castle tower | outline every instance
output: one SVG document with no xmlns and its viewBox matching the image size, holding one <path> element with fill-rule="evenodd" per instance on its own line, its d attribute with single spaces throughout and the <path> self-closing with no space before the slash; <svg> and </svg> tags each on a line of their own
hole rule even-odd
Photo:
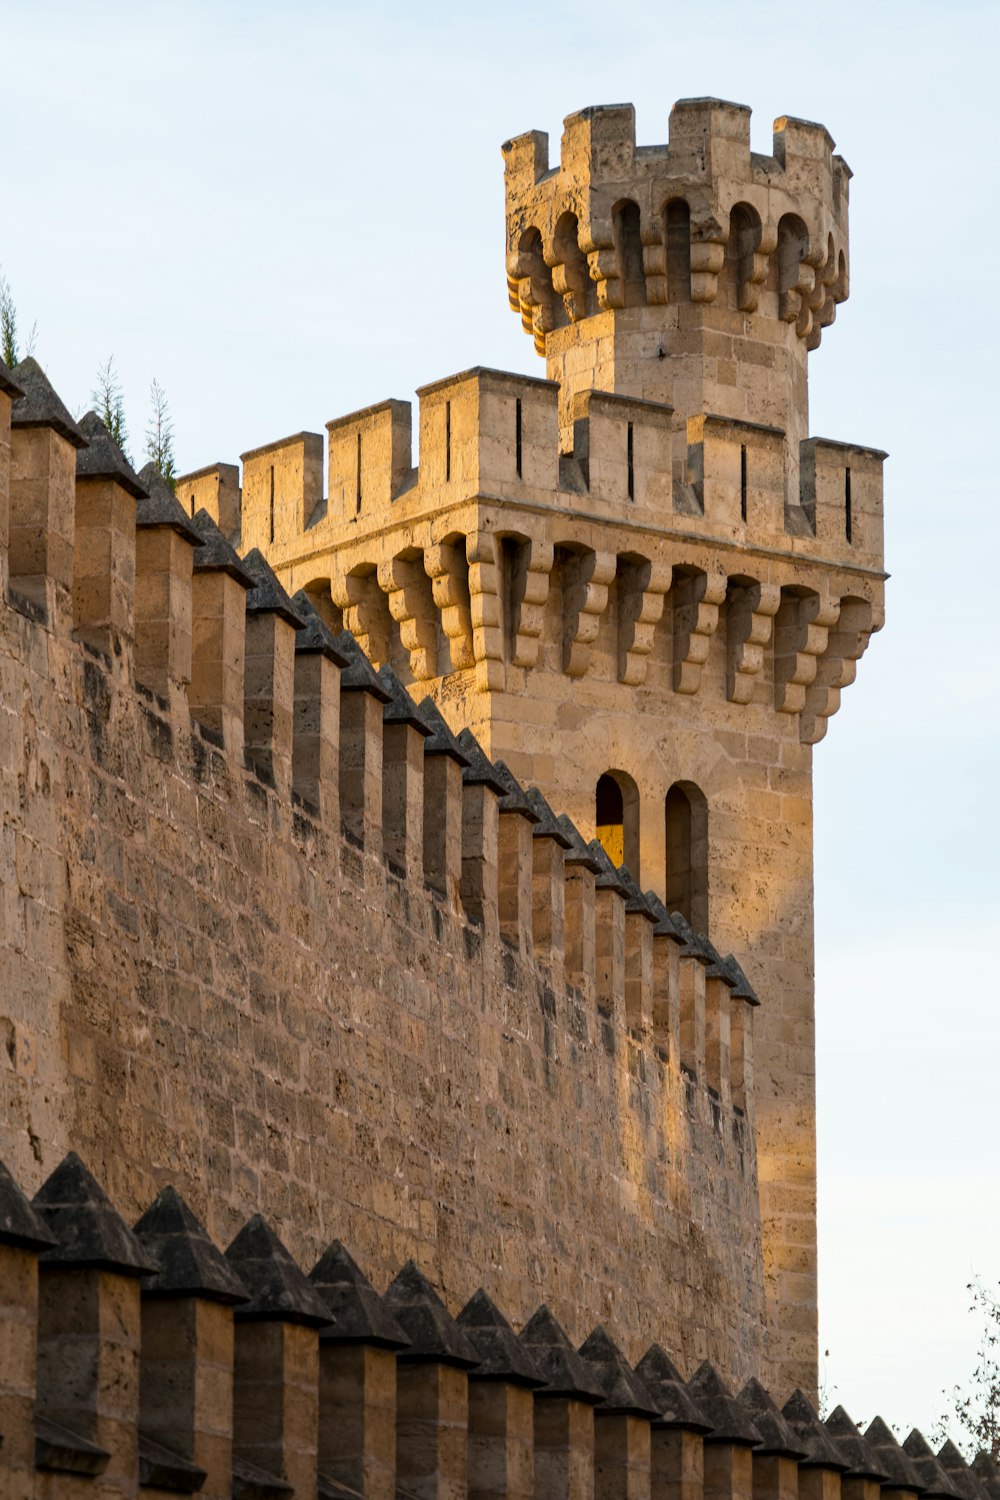
<svg viewBox="0 0 1000 1500">
<path fill-rule="evenodd" d="M 410 404 L 392 400 L 328 423 L 324 494 L 321 434 L 304 433 L 244 454 L 240 547 L 261 547 L 290 593 L 304 587 L 329 620 L 350 627 L 372 660 L 433 695 L 453 727 L 470 726 L 488 752 L 627 864 L 637 879 L 739 960 L 762 1002 L 755 1019 L 756 1123 L 768 1319 L 766 1383 L 779 1394 L 817 1380 L 812 803 L 812 754 L 883 612 L 882 452 L 808 436 L 807 357 L 847 293 L 847 169 L 822 125 L 779 119 L 771 157 L 750 153 L 748 109 L 710 99 L 676 104 L 666 146 L 636 148 L 632 107 L 590 108 L 567 119 L 559 166 L 549 168 L 545 136 L 532 132 L 505 145 L 509 294 L 547 363 L 547 381 L 477 367 L 419 391 L 420 469 L 412 467 Z M 221 464 L 177 482 L 184 509 L 217 508 L 234 487 L 232 468 Z"/>
</svg>

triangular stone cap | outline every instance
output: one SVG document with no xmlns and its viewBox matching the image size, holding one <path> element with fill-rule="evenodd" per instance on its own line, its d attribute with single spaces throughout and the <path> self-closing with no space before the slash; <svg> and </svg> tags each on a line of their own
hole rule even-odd
<svg viewBox="0 0 1000 1500">
<path fill-rule="evenodd" d="M 637 914 L 645 917 L 651 924 L 656 925 L 658 920 L 656 915 L 650 907 L 638 884 L 634 879 L 627 865 L 622 864 L 617 871 L 620 882 L 626 890 L 626 914 Z"/>
<path fill-rule="evenodd" d="M 869 1478 L 880 1482 L 885 1476 L 883 1467 L 851 1418 L 842 1405 L 838 1405 L 823 1423 L 836 1442 L 848 1467 L 847 1472 L 850 1478 Z"/>
<path fill-rule="evenodd" d="M 943 1467 L 924 1436 L 918 1429 L 914 1428 L 903 1442 L 902 1448 L 916 1470 L 925 1490 L 926 1495 L 944 1500 L 964 1500 L 963 1493 Z"/>
<path fill-rule="evenodd" d="M 705 1442 L 756 1447 L 763 1441 L 762 1435 L 741 1402 L 732 1394 L 710 1362 L 704 1361 L 688 1383 L 688 1389 L 713 1427 L 705 1436 Z"/>
<path fill-rule="evenodd" d="M 671 916 L 655 892 L 650 890 L 645 893 L 646 902 L 656 919 L 656 923 L 653 936 L 664 936 L 670 938 L 681 947 L 685 946 L 685 940 L 675 925 Z"/>
<path fill-rule="evenodd" d="M 943 1469 L 965 1500 L 988 1500 L 988 1491 L 971 1468 L 953 1441 L 949 1437 L 938 1451 L 937 1458 Z"/>
<path fill-rule="evenodd" d="M 994 1460 L 984 1451 L 980 1451 L 973 1460 L 970 1466 L 971 1471 L 989 1496 L 989 1500 L 1000 1500 L 1000 1470 Z"/>
<path fill-rule="evenodd" d="M 419 711 L 431 730 L 431 735 L 424 743 L 424 752 L 426 756 L 446 754 L 464 769 L 468 766 L 469 758 L 459 741 L 431 697 L 426 695 L 418 705 Z"/>
<path fill-rule="evenodd" d="M 761 1002 L 734 955 L 730 953 L 723 961 L 733 981 L 732 998 L 741 999 L 754 1006 L 759 1006 Z"/>
<path fill-rule="evenodd" d="M 326 1306 L 331 1322 L 320 1336 L 323 1343 L 362 1343 L 390 1349 L 404 1349 L 410 1341 L 382 1298 L 340 1241 L 334 1240 L 311 1271 L 308 1278 Z"/>
<path fill-rule="evenodd" d="M 533 829 L 533 838 L 546 838 L 554 840 L 560 848 L 566 849 L 570 848 L 570 840 L 565 831 L 561 826 L 551 807 L 539 789 L 534 787 L 525 789 L 525 796 L 538 816 L 538 822 Z"/>
<path fill-rule="evenodd" d="M 379 669 L 377 675 L 389 696 L 383 708 L 383 722 L 408 724 L 427 739 L 432 733 L 431 728 L 419 711 L 415 701 L 400 681 L 390 666 L 386 664 Z"/>
<path fill-rule="evenodd" d="M 134 1226 L 134 1233 L 145 1251 L 159 1268 L 154 1274 L 144 1279 L 143 1294 L 163 1297 L 192 1296 L 231 1305 L 249 1301 L 247 1289 L 174 1186 L 166 1186 Z"/>
<path fill-rule="evenodd" d="M 368 692 L 383 704 L 389 702 L 389 695 L 379 679 L 375 669 L 351 632 L 345 629 L 335 636 L 334 641 L 336 647 L 346 661 L 340 680 L 341 692 L 360 691 Z"/>
<path fill-rule="evenodd" d="M 292 601 L 268 562 L 259 549 L 253 548 L 242 559 L 243 567 L 253 581 L 253 586 L 247 595 L 246 608 L 249 614 L 274 613 L 283 619 L 297 631 L 304 628 L 304 623 L 293 605 Z"/>
<path fill-rule="evenodd" d="M 0 358 L 0 391 L 15 400 L 24 394 L 23 388 L 16 382 L 9 367 Z"/>
<path fill-rule="evenodd" d="M 195 551 L 193 562 L 194 572 L 225 572 L 248 590 L 254 586 L 254 581 L 244 567 L 239 557 L 207 510 L 200 508 L 190 520 L 202 543 Z"/>
<path fill-rule="evenodd" d="M 605 1397 L 596 1410 L 608 1414 L 630 1415 L 642 1418 L 659 1418 L 660 1412 L 654 1398 L 602 1325 L 596 1325 L 578 1351 L 591 1368 L 598 1387 Z"/>
<path fill-rule="evenodd" d="M 295 1497 L 295 1487 L 284 1480 L 261 1469 L 244 1459 L 234 1455 L 232 1462 L 232 1500 L 283 1500 L 287 1497 Z"/>
<path fill-rule="evenodd" d="M 201 545 L 201 537 L 176 497 L 169 484 L 157 470 L 153 463 L 149 462 L 139 472 L 138 477 L 147 494 L 138 501 L 136 512 L 136 528 L 163 526 L 168 526 L 196 547 Z"/>
<path fill-rule="evenodd" d="M 731 991 L 735 988 L 736 980 L 727 963 L 722 958 L 709 938 L 703 934 L 696 935 L 710 960 L 706 971 L 706 978 L 719 978 Z"/>
<path fill-rule="evenodd" d="M 764 1387 L 753 1377 L 743 1387 L 738 1398 L 760 1433 L 762 1441 L 754 1451 L 764 1456 L 770 1455 L 801 1460 L 807 1456 L 807 1450 Z"/>
<path fill-rule="evenodd" d="M 207 1472 L 187 1459 L 140 1433 L 138 1439 L 139 1479 L 140 1486 L 191 1494 L 200 1490 L 207 1477 Z"/>
<path fill-rule="evenodd" d="M 507 1320 L 481 1287 L 469 1300 L 455 1319 L 480 1359 L 471 1378 L 499 1381 L 535 1388 L 544 1384 L 544 1378 L 530 1351 L 526 1348 Z"/>
<path fill-rule="evenodd" d="M 11 414 L 11 427 L 50 427 L 77 449 L 86 448 L 88 440 L 70 414 L 37 361 L 30 356 L 20 362 L 11 373 L 14 394 L 19 388 L 22 393 L 21 399 L 15 401 Z"/>
<path fill-rule="evenodd" d="M 42 1251 L 55 1246 L 56 1240 L 4 1164 L 0 1161 L 0 1242 L 17 1246 L 24 1249 Z"/>
<path fill-rule="evenodd" d="M 411 1347 L 398 1355 L 401 1361 L 445 1364 L 470 1369 L 478 1364 L 477 1351 L 450 1313 L 434 1288 L 411 1259 L 403 1267 L 385 1292 L 386 1304 L 410 1341 Z"/>
<path fill-rule="evenodd" d="M 38 1470 L 77 1474 L 89 1479 L 104 1473 L 110 1460 L 110 1452 L 46 1416 L 36 1412 L 34 1425 L 35 1445 L 35 1465 Z"/>
<path fill-rule="evenodd" d="M 920 1476 L 912 1462 L 904 1452 L 897 1439 L 883 1419 L 877 1416 L 869 1425 L 865 1432 L 865 1439 L 876 1458 L 886 1472 L 886 1476 L 881 1482 L 883 1489 L 901 1489 L 922 1494 L 923 1486 Z"/>
<path fill-rule="evenodd" d="M 657 1426 L 682 1429 L 703 1434 L 709 1432 L 712 1425 L 689 1392 L 678 1370 L 661 1346 L 653 1344 L 635 1367 L 659 1412 Z"/>
<path fill-rule="evenodd" d="M 521 785 L 504 761 L 498 760 L 493 763 L 497 777 L 504 787 L 504 793 L 498 805 L 500 814 L 517 814 L 523 816 L 533 825 L 538 823 L 539 817 Z"/>
<path fill-rule="evenodd" d="M 77 452 L 76 478 L 112 480 L 136 499 L 143 498 L 146 493 L 137 476 L 96 411 L 90 410 L 80 421 L 78 427 L 88 444 Z"/>
<path fill-rule="evenodd" d="M 597 878 L 595 882 L 596 889 L 609 889 L 627 900 L 628 888 L 620 878 L 619 871 L 599 840 L 595 837 L 588 845 L 597 866 Z"/>
<path fill-rule="evenodd" d="M 706 948 L 699 934 L 695 933 L 691 926 L 681 913 L 675 911 L 670 913 L 670 917 L 675 929 L 684 941 L 683 955 L 694 958 L 708 967 L 713 962 L 712 955 Z"/>
<path fill-rule="evenodd" d="M 292 596 L 292 601 L 297 613 L 304 622 L 304 628 L 297 633 L 295 643 L 296 654 L 323 654 L 340 667 L 347 666 L 347 660 L 338 648 L 334 635 L 316 609 L 307 591 L 303 589 Z"/>
<path fill-rule="evenodd" d="M 468 759 L 468 763 L 462 770 L 463 785 L 485 785 L 501 797 L 505 791 L 503 784 L 497 777 L 492 764 L 473 732 L 466 727 L 461 730 L 457 736 L 458 743 Z"/>
<path fill-rule="evenodd" d="M 802 1461 L 802 1467 L 824 1468 L 836 1472 L 843 1472 L 848 1466 L 840 1448 L 823 1423 L 809 1400 L 800 1389 L 796 1389 L 782 1408 L 782 1414 L 800 1441 L 807 1455 Z"/>
<path fill-rule="evenodd" d="M 556 820 L 569 840 L 564 862 L 568 865 L 580 865 L 596 874 L 600 868 L 591 849 L 567 814 L 560 814 Z"/>
<path fill-rule="evenodd" d="M 596 1405 L 605 1398 L 592 1368 L 573 1347 L 564 1330 L 546 1306 L 541 1305 L 521 1330 L 520 1339 L 534 1359 L 545 1382 L 536 1395 L 543 1397 L 560 1397 Z"/>
<path fill-rule="evenodd" d="M 40 1264 L 79 1268 L 90 1267 L 113 1271 L 126 1276 L 140 1276 L 158 1269 L 77 1154 L 71 1151 L 53 1172 L 35 1195 L 32 1205 L 55 1240 L 55 1246 L 41 1255 Z"/>
<path fill-rule="evenodd" d="M 329 1324 L 330 1316 L 325 1303 L 263 1216 L 257 1213 L 250 1218 L 227 1249 L 225 1255 L 249 1293 L 250 1300 L 235 1310 L 236 1319 L 285 1321 L 318 1328 Z"/>
</svg>

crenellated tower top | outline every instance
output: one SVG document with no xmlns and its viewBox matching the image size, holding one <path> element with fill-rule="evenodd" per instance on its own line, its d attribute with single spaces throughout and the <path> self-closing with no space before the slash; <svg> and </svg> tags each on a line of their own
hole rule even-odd
<svg viewBox="0 0 1000 1500">
<path fill-rule="evenodd" d="M 636 147 L 634 109 L 630 104 L 590 107 L 565 118 L 560 163 L 549 168 L 547 135 L 533 130 L 504 144 L 509 298 L 562 389 L 562 427 L 568 431 L 576 394 L 597 389 L 671 405 L 677 425 L 702 412 L 780 427 L 793 454 L 807 431 L 806 357 L 848 293 L 848 168 L 823 125 L 787 117 L 776 120 L 770 157 L 750 150 L 750 109 L 710 97 L 677 101 L 671 112 L 668 145 Z"/>
</svg>

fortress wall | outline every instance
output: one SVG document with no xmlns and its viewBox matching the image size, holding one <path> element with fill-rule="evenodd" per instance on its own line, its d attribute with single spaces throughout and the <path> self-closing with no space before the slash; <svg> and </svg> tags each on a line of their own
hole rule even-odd
<svg viewBox="0 0 1000 1500">
<path fill-rule="evenodd" d="M 672 940 L 654 936 L 617 893 L 556 865 L 548 906 L 566 910 L 566 935 L 535 944 L 523 893 L 532 889 L 532 839 L 500 840 L 499 888 L 520 891 L 515 945 L 501 941 L 489 835 L 505 818 L 492 791 L 445 779 L 446 825 L 463 828 L 458 867 L 442 898 L 387 871 L 382 849 L 382 710 L 368 691 L 336 691 L 336 664 L 324 656 L 340 718 L 339 747 L 327 700 L 286 715 L 292 629 L 278 608 L 264 610 L 274 654 L 245 652 L 244 581 L 213 571 L 219 613 L 208 615 L 196 592 L 193 631 L 165 636 L 167 692 L 156 694 L 133 681 L 133 631 L 145 628 L 150 577 L 140 571 L 132 596 L 121 554 L 131 546 L 121 481 L 105 476 L 120 529 L 109 563 L 120 581 L 103 648 L 79 643 L 64 599 L 46 615 L 14 594 L 1 611 L 3 861 L 0 1155 L 32 1190 L 71 1145 L 101 1177 L 128 1217 L 172 1180 L 223 1243 L 255 1207 L 266 1213 L 304 1262 L 339 1235 L 383 1281 L 413 1254 L 456 1305 L 482 1282 L 515 1319 L 527 1316 L 544 1293 L 576 1338 L 601 1319 L 635 1357 L 656 1336 L 690 1366 L 707 1354 L 734 1378 L 759 1370 L 762 1300 L 750 1050 L 736 1052 L 746 1007 L 687 953 L 670 961 Z M 338 784 L 342 811 L 361 786 L 361 846 L 283 786 L 282 755 L 262 756 L 267 691 L 273 694 L 272 734 L 313 732 L 313 792 Z M 210 732 L 190 718 L 188 683 L 209 683 L 229 706 Z M 244 764 L 235 668 L 253 659 L 255 719 Z M 482 923 L 468 921 L 458 892 L 467 893 L 478 846 Z M 421 808 L 429 758 L 417 758 L 402 806 Z M 170 587 L 191 590 L 189 548 L 171 552 Z M 16 430 L 10 503 L 17 514 L 24 495 Z M 222 640 L 225 670 L 208 672 Z M 681 1061 L 681 1031 L 696 1038 Z"/>
</svg>

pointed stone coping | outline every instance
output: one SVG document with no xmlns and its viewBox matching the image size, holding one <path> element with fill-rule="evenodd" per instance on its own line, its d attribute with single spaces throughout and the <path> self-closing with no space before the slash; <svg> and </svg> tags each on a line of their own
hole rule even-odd
<svg viewBox="0 0 1000 1500">
<path fill-rule="evenodd" d="M 754 1451 L 762 1456 L 776 1456 L 802 1461 L 807 1455 L 807 1450 L 766 1389 L 755 1379 L 750 1379 L 743 1388 L 738 1398 L 761 1435 L 762 1441 Z"/>
<path fill-rule="evenodd" d="M 294 1487 L 278 1477 L 270 1474 L 245 1460 L 234 1456 L 232 1462 L 232 1500 L 285 1500 L 285 1497 L 294 1497 Z"/>
<path fill-rule="evenodd" d="M 197 1297 L 230 1305 L 247 1302 L 250 1296 L 240 1279 L 181 1196 L 173 1186 L 166 1186 L 134 1226 L 134 1233 L 144 1250 L 160 1269 L 143 1281 L 143 1296 L 164 1297 Z"/>
<path fill-rule="evenodd" d="M 191 523 L 200 538 L 201 543 L 195 552 L 193 563 L 194 572 L 225 572 L 248 590 L 254 587 L 254 580 L 246 570 L 237 554 L 225 537 L 214 520 L 204 508 L 200 508 L 191 519 Z"/>
<path fill-rule="evenodd" d="M 20 362 L 11 373 L 11 394 L 21 394 L 21 399 L 15 401 L 11 414 L 11 427 L 48 427 L 55 431 L 75 448 L 81 449 L 87 446 L 88 440 L 70 414 L 36 360 L 30 356 Z M 0 388 L 2 388 L 2 372 L 4 368 L 0 363 Z"/>
<path fill-rule="evenodd" d="M 207 1471 L 140 1433 L 138 1438 L 139 1482 L 141 1486 L 192 1494 L 200 1490 L 207 1477 Z"/>
<path fill-rule="evenodd" d="M 335 637 L 315 608 L 307 592 L 304 588 L 292 596 L 292 603 L 305 626 L 297 633 L 295 643 L 296 654 L 323 654 L 341 668 L 347 666 L 347 659 L 337 647 Z"/>
<path fill-rule="evenodd" d="M 920 1475 L 912 1461 L 904 1452 L 891 1430 L 881 1417 L 877 1416 L 865 1431 L 865 1439 L 876 1458 L 886 1472 L 886 1476 L 881 1482 L 883 1490 L 901 1489 L 921 1494 L 924 1488 Z"/>
<path fill-rule="evenodd" d="M 56 1245 L 55 1239 L 5 1166 L 0 1161 L 0 1243 L 13 1245 L 28 1250 L 43 1251 Z"/>
<path fill-rule="evenodd" d="M 937 1456 L 938 1461 L 964 1500 L 988 1500 L 989 1492 L 971 1468 L 953 1441 L 949 1437 L 938 1451 Z"/>
<path fill-rule="evenodd" d="M 326 1305 L 332 1323 L 321 1334 L 321 1342 L 328 1344 L 362 1343 L 389 1349 L 405 1349 L 410 1341 L 382 1298 L 339 1240 L 334 1240 L 309 1274 L 309 1280 Z"/>
<path fill-rule="evenodd" d="M 346 660 L 340 681 L 341 692 L 360 691 L 368 692 L 383 704 L 389 702 L 389 694 L 380 681 L 374 668 L 351 632 L 345 629 L 334 637 L 335 647 Z"/>
<path fill-rule="evenodd" d="M 970 1468 L 977 1481 L 986 1492 L 991 1500 L 1000 1500 L 1000 1470 L 992 1458 L 984 1451 L 980 1451 L 973 1460 Z"/>
<path fill-rule="evenodd" d="M 597 866 L 597 878 L 595 883 L 596 889 L 607 889 L 617 893 L 626 901 L 629 893 L 627 885 L 621 880 L 618 868 L 613 863 L 600 841 L 595 838 L 588 845 Z"/>
<path fill-rule="evenodd" d="M 598 875 L 600 867 L 591 849 L 567 814 L 560 814 L 557 819 L 558 824 L 567 837 L 569 841 L 564 861 L 565 865 L 580 865 Z"/>
<path fill-rule="evenodd" d="M 487 756 L 475 735 L 469 728 L 462 728 L 457 737 L 457 742 L 468 759 L 468 765 L 462 769 L 463 785 L 484 785 L 500 796 L 504 795 L 505 787 L 496 775 L 493 764 Z"/>
<path fill-rule="evenodd" d="M 431 728 L 419 711 L 414 700 L 389 666 L 385 665 L 378 670 L 377 677 L 390 697 L 383 707 L 383 722 L 387 724 L 393 723 L 408 724 L 426 739 L 432 734 Z"/>
<path fill-rule="evenodd" d="M 87 445 L 78 451 L 76 463 L 77 478 L 111 480 L 136 499 L 144 498 L 146 493 L 137 476 L 101 419 L 92 409 L 78 423 L 79 430 L 87 441 Z"/>
<path fill-rule="evenodd" d="M 469 1378 L 477 1380 L 499 1381 L 531 1388 L 542 1386 L 545 1380 L 532 1354 L 520 1340 L 507 1320 L 481 1287 L 458 1314 L 456 1321 L 477 1354 L 480 1362 Z"/>
<path fill-rule="evenodd" d="M 498 779 L 504 787 L 504 794 L 499 801 L 499 813 L 504 814 L 516 814 L 525 817 L 531 825 L 535 825 L 540 821 L 540 817 L 517 778 L 513 774 L 503 760 L 496 760 L 494 764 L 494 770 Z"/>
<path fill-rule="evenodd" d="M 55 1245 L 40 1256 L 40 1265 L 110 1270 L 122 1275 L 139 1277 L 159 1269 L 118 1213 L 76 1153 L 70 1152 L 41 1187 L 31 1204 L 55 1240 Z"/>
<path fill-rule="evenodd" d="M 545 1383 L 536 1393 L 538 1397 L 571 1399 L 593 1405 L 601 1403 L 605 1398 L 595 1372 L 588 1363 L 573 1347 L 564 1330 L 546 1306 L 541 1305 L 521 1330 L 521 1342 L 529 1351 L 537 1365 Z"/>
<path fill-rule="evenodd" d="M 596 1413 L 611 1415 L 629 1415 L 650 1420 L 659 1418 L 660 1412 L 652 1395 L 602 1325 L 597 1325 L 580 1347 L 579 1353 L 590 1367 L 597 1385 L 605 1399 L 596 1407 Z"/>
<path fill-rule="evenodd" d="M 296 610 L 289 596 L 260 550 L 255 547 L 243 557 L 242 562 L 254 585 L 247 595 L 246 608 L 249 614 L 275 613 L 298 631 L 304 628 L 304 622 Z"/>
<path fill-rule="evenodd" d="M 418 709 L 431 731 L 430 737 L 425 741 L 424 748 L 425 756 L 446 755 L 453 759 L 463 770 L 469 765 L 469 757 L 431 697 L 426 695 L 418 705 Z"/>
<path fill-rule="evenodd" d="M 660 1345 L 653 1344 L 636 1366 L 636 1371 L 653 1399 L 658 1411 L 657 1425 L 666 1428 L 682 1429 L 702 1434 L 710 1432 L 712 1427 L 689 1392 L 678 1370 Z"/>
<path fill-rule="evenodd" d="M 559 822 L 552 809 L 539 789 L 531 787 L 525 790 L 525 796 L 538 817 L 538 822 L 533 829 L 533 838 L 546 838 L 554 840 L 560 848 L 567 849 L 571 848 L 571 841 Z"/>
<path fill-rule="evenodd" d="M 800 1389 L 796 1389 L 782 1408 L 782 1415 L 801 1443 L 806 1455 L 801 1461 L 801 1467 L 822 1468 L 841 1473 L 849 1466 L 839 1446 L 822 1422 L 812 1404 Z"/>
<path fill-rule="evenodd" d="M 10 368 L 0 359 L 0 390 L 15 400 L 25 394 L 23 387 L 16 382 Z"/>
<path fill-rule="evenodd" d="M 728 971 L 733 982 L 732 989 L 732 998 L 740 999 L 757 1008 L 761 1003 L 740 965 L 731 952 L 722 961 Z"/>
<path fill-rule="evenodd" d="M 722 958 L 708 937 L 699 933 L 696 937 L 708 955 L 710 960 L 706 972 L 706 978 L 718 978 L 732 991 L 736 985 L 736 980 L 726 961 Z"/>
<path fill-rule="evenodd" d="M 846 1472 L 848 1477 L 870 1479 L 880 1482 L 886 1477 L 884 1469 L 858 1428 L 841 1404 L 825 1420 L 824 1425 L 834 1440 L 848 1466 Z"/>
<path fill-rule="evenodd" d="M 711 1429 L 705 1436 L 705 1442 L 711 1444 L 726 1444 L 756 1448 L 763 1442 L 763 1436 L 744 1406 L 731 1392 L 711 1364 L 705 1360 L 688 1383 L 688 1389 L 711 1424 Z"/>
<path fill-rule="evenodd" d="M 452 1316 L 432 1285 L 411 1259 L 404 1265 L 385 1293 L 385 1303 L 411 1343 L 398 1357 L 401 1362 L 416 1363 L 438 1363 L 471 1370 L 478 1364 L 478 1354 L 474 1346 Z"/>
<path fill-rule="evenodd" d="M 708 967 L 713 961 L 714 948 L 710 953 L 703 942 L 700 935 L 695 933 L 690 925 L 680 912 L 674 912 L 670 913 L 671 922 L 684 943 L 683 955 L 694 958 Z"/>
<path fill-rule="evenodd" d="M 642 915 L 656 926 L 658 919 L 633 877 L 627 865 L 623 864 L 618 869 L 618 878 L 627 891 L 626 906 L 626 913 Z"/>
<path fill-rule="evenodd" d="M 138 477 L 147 492 L 146 496 L 138 501 L 136 513 L 136 528 L 168 526 L 195 547 L 201 546 L 201 537 L 177 499 L 169 484 L 157 471 L 154 464 L 150 461 L 139 472 Z"/>
<path fill-rule="evenodd" d="M 941 1464 L 924 1436 L 918 1429 L 914 1428 L 902 1444 L 903 1450 L 917 1471 L 928 1497 L 938 1497 L 942 1500 L 964 1500 L 963 1492 Z"/>
<path fill-rule="evenodd" d="M 656 925 L 653 936 L 668 936 L 681 947 L 686 946 L 686 941 L 677 928 L 671 916 L 655 892 L 650 890 L 645 893 L 645 899 L 656 920 Z"/>
<path fill-rule="evenodd" d="M 316 1328 L 325 1327 L 330 1321 L 330 1314 L 324 1301 L 291 1256 L 267 1221 L 259 1213 L 253 1215 L 226 1250 L 225 1256 L 250 1294 L 250 1301 L 234 1309 L 237 1320 L 266 1320 L 283 1321 Z"/>
</svg>

